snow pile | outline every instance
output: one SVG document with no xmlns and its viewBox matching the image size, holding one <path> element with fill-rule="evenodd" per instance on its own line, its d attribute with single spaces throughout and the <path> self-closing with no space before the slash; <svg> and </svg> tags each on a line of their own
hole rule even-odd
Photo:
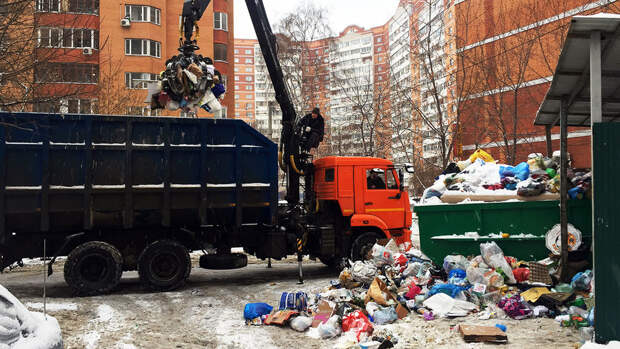
<svg viewBox="0 0 620 349">
<path fill-rule="evenodd" d="M 0 284 L 0 348 L 57 349 L 63 348 L 63 344 L 60 327 L 56 319 L 48 315 L 47 318 L 41 313 L 35 312 L 31 312 L 15 297 L 4 287 Z"/>
</svg>

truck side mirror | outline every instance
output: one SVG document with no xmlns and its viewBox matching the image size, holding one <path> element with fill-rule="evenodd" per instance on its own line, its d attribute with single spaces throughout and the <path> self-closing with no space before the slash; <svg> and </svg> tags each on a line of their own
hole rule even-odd
<svg viewBox="0 0 620 349">
<path fill-rule="evenodd" d="M 406 172 L 412 174 L 415 172 L 414 166 L 410 163 L 406 163 L 404 166 Z"/>
</svg>

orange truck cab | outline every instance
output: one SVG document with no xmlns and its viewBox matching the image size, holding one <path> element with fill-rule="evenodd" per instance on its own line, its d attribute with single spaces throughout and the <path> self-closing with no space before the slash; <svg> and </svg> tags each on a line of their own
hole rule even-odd
<svg viewBox="0 0 620 349">
<path fill-rule="evenodd" d="M 401 182 L 402 178 L 401 169 L 397 169 L 391 161 L 379 158 L 361 157 L 326 157 L 314 161 L 313 189 L 316 201 L 316 212 L 317 222 L 325 232 L 333 225 L 334 237 L 328 236 L 320 241 L 334 246 L 333 252 L 323 246 L 319 248 L 323 252 L 317 256 L 326 264 L 332 263 L 336 257 L 346 257 L 355 260 L 366 258 L 375 242 L 380 239 L 393 239 L 402 247 L 407 248 L 411 245 L 410 230 L 412 215 L 408 195 Z M 330 235 L 323 231 L 322 235 Z"/>
</svg>

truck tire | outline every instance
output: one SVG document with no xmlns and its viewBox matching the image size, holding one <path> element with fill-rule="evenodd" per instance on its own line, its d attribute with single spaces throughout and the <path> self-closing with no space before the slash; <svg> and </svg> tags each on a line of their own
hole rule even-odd
<svg viewBox="0 0 620 349">
<path fill-rule="evenodd" d="M 73 249 L 68 256 L 64 266 L 64 277 L 67 284 L 79 295 L 88 296 L 107 293 L 114 289 L 119 284 L 123 269 L 123 262 L 121 253 L 117 248 L 105 242 L 99 241 L 91 241 L 82 244 Z"/>
<path fill-rule="evenodd" d="M 351 259 L 354 261 L 363 260 L 367 260 L 371 258 L 370 253 L 374 244 L 375 244 L 380 237 L 377 233 L 373 232 L 367 232 L 359 235 L 353 242 L 351 248 Z"/>
<path fill-rule="evenodd" d="M 156 291 L 169 291 L 182 287 L 190 274 L 191 268 L 191 261 L 188 250 L 180 243 L 172 240 L 159 240 L 150 244 L 143 250 L 138 259 L 137 267 L 140 280 L 147 288 Z"/>
</svg>

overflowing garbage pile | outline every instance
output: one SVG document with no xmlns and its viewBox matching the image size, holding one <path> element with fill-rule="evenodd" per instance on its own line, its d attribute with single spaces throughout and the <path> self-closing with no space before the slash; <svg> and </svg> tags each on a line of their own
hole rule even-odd
<svg viewBox="0 0 620 349">
<path fill-rule="evenodd" d="M 221 74 L 214 67 L 213 61 L 209 58 L 198 54 L 190 53 L 183 53 L 169 59 L 166 63 L 166 69 L 160 75 L 161 80 L 154 86 L 149 87 L 151 109 L 162 109 L 175 110 L 180 109 L 189 113 L 195 113 L 199 107 L 211 113 L 217 113 L 223 108 L 218 100 L 224 98 L 225 88 L 221 80 Z"/>
<path fill-rule="evenodd" d="M 497 164 L 491 155 L 479 149 L 466 160 L 450 164 L 431 187 L 427 188 L 423 194 L 423 202 L 429 204 L 445 202 L 454 203 L 469 199 L 477 201 L 498 201 L 527 198 L 556 199 L 560 189 L 560 152 L 555 152 L 552 158 L 545 157 L 538 153 L 530 154 L 527 162 L 523 162 L 515 166 Z M 569 168 L 568 175 L 570 188 L 568 192 L 571 199 L 580 199 L 590 195 L 591 181 L 591 172 L 581 172 Z"/>
<path fill-rule="evenodd" d="M 399 339 L 384 325 L 396 322 L 408 316 L 419 316 L 428 321 L 444 318 L 474 316 L 481 320 L 513 318 L 517 320 L 538 317 L 555 318 L 561 326 L 572 327 L 579 330 L 584 341 L 591 340 L 593 332 L 593 273 L 589 270 L 574 275 L 571 284 L 554 284 L 550 275 L 554 271 L 555 263 L 549 259 L 539 262 L 524 262 L 505 255 L 495 242 L 481 243 L 480 255 L 470 258 L 459 255 L 446 256 L 442 267 L 435 266 L 417 250 L 401 251 L 391 239 L 385 246 L 378 243 L 372 247 L 372 260 L 353 262 L 340 273 L 338 280 L 334 280 L 320 293 L 284 292 L 277 307 L 264 303 L 250 303 L 245 306 L 244 315 L 247 324 L 288 326 L 297 331 L 308 331 L 308 336 L 325 339 L 339 337 L 338 348 L 389 348 L 397 344 Z M 462 324 L 459 331 L 465 341 L 485 341 L 503 343 L 508 341 L 505 325 L 477 326 Z"/>
</svg>

